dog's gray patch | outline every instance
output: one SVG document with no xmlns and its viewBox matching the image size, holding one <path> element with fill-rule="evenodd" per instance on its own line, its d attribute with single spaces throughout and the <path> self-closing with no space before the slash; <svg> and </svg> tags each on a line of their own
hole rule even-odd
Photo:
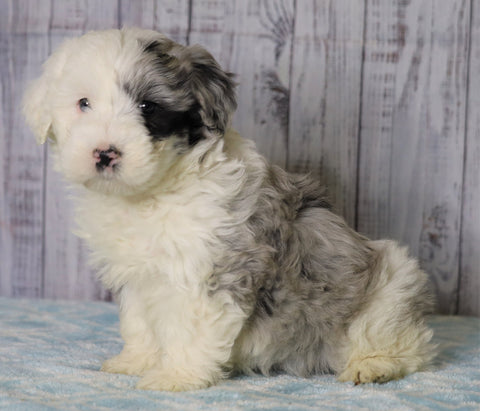
<svg viewBox="0 0 480 411">
<path fill-rule="evenodd" d="M 159 140 L 174 135 L 184 139 L 186 145 L 191 146 L 208 137 L 209 133 L 223 134 L 229 122 L 231 114 L 236 106 L 234 86 L 231 74 L 224 72 L 212 56 L 200 46 L 185 47 L 162 37 L 144 44 L 142 56 L 134 65 L 134 69 L 122 80 L 123 88 L 139 107 L 145 103 L 151 108 L 146 112 L 140 112 L 153 139 Z"/>
<path fill-rule="evenodd" d="M 342 219 L 331 212 L 322 187 L 308 177 L 289 174 L 272 165 L 255 186 L 256 195 L 240 195 L 237 200 L 244 206 L 234 205 L 233 210 L 253 210 L 246 225 L 240 226 L 222 239 L 229 247 L 227 255 L 217 267 L 209 283 L 211 293 L 228 292 L 249 317 L 236 343 L 233 356 L 244 373 L 258 370 L 266 375 L 277 370 L 303 376 L 331 370 L 330 360 L 324 350 L 325 344 L 334 344 L 336 336 L 343 331 L 363 302 L 368 285 L 372 280 L 370 267 L 375 264 L 376 254 L 367 246 L 367 239 L 350 229 Z M 267 340 L 274 342 L 266 347 L 259 347 L 259 342 Z M 261 353 L 252 357 L 251 352 Z M 256 203 L 247 205 L 248 200 Z"/>
</svg>

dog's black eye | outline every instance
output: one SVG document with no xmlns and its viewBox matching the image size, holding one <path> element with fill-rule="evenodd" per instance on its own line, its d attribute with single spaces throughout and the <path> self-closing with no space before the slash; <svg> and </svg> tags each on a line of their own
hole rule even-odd
<svg viewBox="0 0 480 411">
<path fill-rule="evenodd" d="M 81 111 L 85 111 L 90 108 L 91 108 L 90 103 L 88 99 L 89 98 L 81 98 L 78 102 L 77 104 Z"/>
<path fill-rule="evenodd" d="M 141 101 L 138 106 L 141 110 L 143 115 L 149 115 L 153 114 L 156 110 L 158 105 L 156 103 L 149 101 Z"/>
</svg>

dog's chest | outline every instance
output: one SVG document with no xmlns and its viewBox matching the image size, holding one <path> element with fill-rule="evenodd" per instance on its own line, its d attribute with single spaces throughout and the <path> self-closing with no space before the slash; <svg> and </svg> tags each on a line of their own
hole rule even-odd
<svg viewBox="0 0 480 411">
<path fill-rule="evenodd" d="M 213 251 L 217 242 L 215 232 L 222 219 L 221 210 L 195 201 L 181 204 L 164 201 L 153 203 L 147 207 L 135 207 L 131 205 L 114 205 L 102 204 L 93 209 L 81 210 L 79 221 L 81 234 L 89 243 L 93 253 L 94 259 L 111 267 L 110 271 L 122 276 L 155 275 L 171 279 L 176 282 L 194 278 L 206 277 L 214 262 Z"/>
</svg>

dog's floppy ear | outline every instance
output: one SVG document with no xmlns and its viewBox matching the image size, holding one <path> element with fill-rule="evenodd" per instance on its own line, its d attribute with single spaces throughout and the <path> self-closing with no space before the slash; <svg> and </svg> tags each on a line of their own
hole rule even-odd
<svg viewBox="0 0 480 411">
<path fill-rule="evenodd" d="M 194 98 L 200 107 L 200 115 L 204 124 L 209 130 L 223 134 L 229 124 L 231 115 L 236 108 L 235 84 L 233 80 L 233 74 L 224 71 L 210 53 L 202 47 L 198 45 L 183 47 L 181 53 L 176 57 L 180 60 L 180 64 L 188 67 L 189 71 L 189 86 Z"/>
<path fill-rule="evenodd" d="M 43 66 L 42 75 L 30 83 L 25 92 L 23 98 L 23 112 L 26 122 L 33 132 L 38 144 L 44 144 L 48 137 L 54 137 L 51 132 L 52 118 L 52 111 L 51 113 L 52 104 L 51 97 L 52 91 L 64 65 L 66 59 L 64 46 L 49 57 Z"/>
</svg>

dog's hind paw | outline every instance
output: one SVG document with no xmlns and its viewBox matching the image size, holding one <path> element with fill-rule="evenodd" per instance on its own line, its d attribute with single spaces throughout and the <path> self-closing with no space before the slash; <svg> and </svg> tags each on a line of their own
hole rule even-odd
<svg viewBox="0 0 480 411">
<path fill-rule="evenodd" d="M 339 375 L 338 380 L 342 382 L 352 381 L 355 385 L 367 383 L 384 383 L 394 379 L 402 378 L 405 374 L 399 364 L 398 361 L 393 358 L 385 356 L 372 356 L 350 362 L 345 370 Z"/>
</svg>

